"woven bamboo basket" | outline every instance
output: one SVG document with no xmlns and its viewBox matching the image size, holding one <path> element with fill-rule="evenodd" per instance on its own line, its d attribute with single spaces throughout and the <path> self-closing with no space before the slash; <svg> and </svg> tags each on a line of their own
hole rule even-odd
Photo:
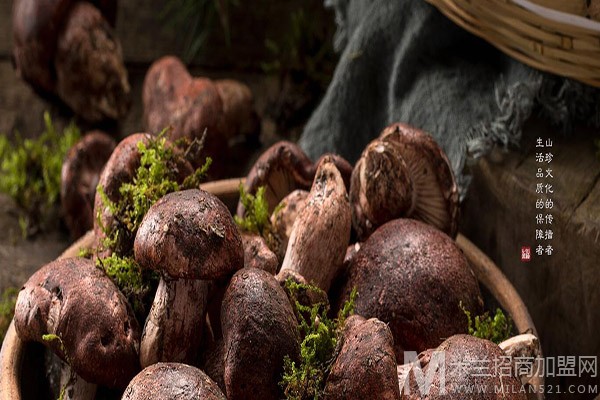
<svg viewBox="0 0 600 400">
<path fill-rule="evenodd" d="M 600 87 L 600 22 L 585 18 L 586 8 L 577 15 L 551 8 L 557 0 L 535 0 L 535 3 L 528 0 L 426 0 L 459 26 L 487 41 L 508 55 L 534 68 L 577 80 L 593 86 Z M 574 4 L 578 1 L 565 0 L 561 3 Z"/>
</svg>

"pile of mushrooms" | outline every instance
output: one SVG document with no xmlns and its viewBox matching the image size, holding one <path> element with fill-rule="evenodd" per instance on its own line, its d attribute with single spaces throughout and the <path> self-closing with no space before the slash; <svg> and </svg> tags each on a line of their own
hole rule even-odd
<svg viewBox="0 0 600 400">
<path fill-rule="evenodd" d="M 263 185 L 270 213 L 271 234 L 278 240 L 269 242 L 255 232 L 241 232 L 227 207 L 215 196 L 198 188 L 168 194 L 151 206 L 134 237 L 124 238 L 120 246 L 130 246 L 138 265 L 161 276 L 146 320 L 137 320 L 128 302 L 108 277 L 90 261 L 78 258 L 56 260 L 33 275 L 22 289 L 17 301 L 15 324 L 20 339 L 41 342 L 69 365 L 76 382 L 93 387 L 87 391 L 93 399 L 95 384 L 113 388 L 126 399 L 200 398 L 219 399 L 284 399 L 281 384 L 285 356 L 298 363 L 302 336 L 293 304 L 284 289 L 287 280 L 315 285 L 328 296 L 311 302 L 328 301 L 334 313 L 356 288 L 355 314 L 345 321 L 322 394 L 325 399 L 379 398 L 384 399 L 465 399 L 463 393 L 444 394 L 440 381 L 459 385 L 480 384 L 493 389 L 500 377 L 479 381 L 456 368 L 446 368 L 427 395 L 421 393 L 420 378 L 436 365 L 438 352 L 444 351 L 447 363 L 475 356 L 480 359 L 514 355 L 538 356 L 539 343 L 533 334 L 519 335 L 499 345 L 467 335 L 468 323 L 463 309 L 479 315 L 484 307 L 477 280 L 454 240 L 457 230 L 458 206 L 457 187 L 445 154 L 427 133 L 402 124 L 394 124 L 368 145 L 354 167 L 337 155 L 326 154 L 314 163 L 293 143 L 283 142 L 273 145 L 256 161 L 244 183 L 247 193 L 254 193 Z M 146 134 L 135 134 L 122 141 L 113 152 L 99 179 L 108 197 L 116 201 L 121 183 L 129 181 L 139 162 L 136 144 L 149 139 Z M 97 197 L 95 207 L 104 226 L 116 223 Z M 510 373 L 500 384 L 518 387 L 527 383 L 527 377 Z M 526 399 L 522 393 L 510 390 L 503 398 Z M 182 178 L 192 170 L 190 165 L 178 165 Z M 421 353 L 416 360 L 404 359 L 406 352 Z M 240 201 L 236 213 L 242 218 L 247 212 Z M 58 340 L 44 340 L 50 334 Z"/>
</svg>

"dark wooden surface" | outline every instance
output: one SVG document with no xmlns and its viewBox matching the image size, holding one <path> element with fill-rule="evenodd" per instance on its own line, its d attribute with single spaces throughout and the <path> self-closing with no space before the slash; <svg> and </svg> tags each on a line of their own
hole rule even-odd
<svg viewBox="0 0 600 400">
<path fill-rule="evenodd" d="M 521 149 L 507 152 L 498 151 L 477 163 L 473 170 L 473 182 L 463 208 L 462 231 L 500 266 L 514 285 L 528 307 L 541 338 L 545 355 L 554 357 L 579 355 L 600 356 L 600 241 L 600 160 L 596 157 L 593 139 L 599 137 L 599 132 L 582 129 L 567 137 L 559 135 L 554 128 L 538 122 L 528 125 Z M 555 238 L 549 242 L 556 250 L 552 256 L 533 256 L 532 262 L 524 263 L 520 260 L 521 245 L 535 247 L 536 214 L 535 201 L 540 196 L 535 193 L 537 170 L 535 140 L 538 136 L 554 138 L 552 153 L 556 156 L 550 165 L 555 175 L 551 182 L 554 186 L 553 198 L 555 205 L 552 213 L 555 219 L 551 227 Z M 586 379 L 560 378 L 549 382 L 568 384 L 586 382 Z M 600 383 L 595 377 L 594 384 Z"/>
</svg>

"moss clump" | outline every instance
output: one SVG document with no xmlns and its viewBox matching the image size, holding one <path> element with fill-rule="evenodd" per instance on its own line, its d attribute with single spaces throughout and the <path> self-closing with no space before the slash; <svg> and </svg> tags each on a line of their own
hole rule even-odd
<svg viewBox="0 0 600 400">
<path fill-rule="evenodd" d="M 596 139 L 594 142 L 596 149 L 596 155 L 599 160 L 600 160 L 600 139 Z"/>
<path fill-rule="evenodd" d="M 53 222 L 52 218 L 59 214 L 47 212 L 57 204 L 60 194 L 62 164 L 67 152 L 80 138 L 79 128 L 72 123 L 67 126 L 61 134 L 57 132 L 48 113 L 44 112 L 45 131 L 36 139 L 24 139 L 17 135 L 13 144 L 5 135 L 0 135 L 0 192 L 10 195 L 25 212 L 20 222 L 24 237 L 30 236 L 41 230 L 45 229 Z"/>
<path fill-rule="evenodd" d="M 265 186 L 259 187 L 255 195 L 246 192 L 242 183 L 240 183 L 239 189 L 240 197 L 240 201 L 245 210 L 245 214 L 244 218 L 237 216 L 234 217 L 236 223 L 242 230 L 260 235 L 264 237 L 268 236 L 271 232 L 270 214 L 268 208 L 268 203 L 265 196 Z"/>
<path fill-rule="evenodd" d="M 266 187 L 262 186 L 258 188 L 255 195 L 246 192 L 244 186 L 240 183 L 239 191 L 240 195 L 240 201 L 245 210 L 245 217 L 234 216 L 234 219 L 240 230 L 259 235 L 264 238 L 269 248 L 276 253 L 281 244 L 281 240 L 275 233 L 272 228 L 268 203 L 265 195 Z M 280 204 L 274 209 L 273 214 L 280 210 L 282 205 Z"/>
<path fill-rule="evenodd" d="M 96 265 L 105 271 L 105 272 L 113 281 L 128 300 L 137 316 L 143 316 L 146 312 L 146 303 L 150 301 L 149 296 L 152 292 L 152 289 L 157 285 L 159 278 L 155 272 L 142 269 L 133 258 L 128 256 L 124 257 L 114 253 L 107 257 L 97 259 Z"/>
<path fill-rule="evenodd" d="M 356 289 L 353 289 L 349 300 L 345 303 L 335 319 L 330 319 L 327 315 L 330 307 L 325 303 L 319 303 L 312 305 L 301 304 L 298 300 L 298 294 L 302 291 L 323 292 L 319 288 L 309 285 L 300 284 L 288 279 L 284 285 L 294 307 L 299 321 L 299 326 L 303 339 L 301 343 L 299 363 L 292 361 L 288 356 L 284 360 L 284 372 L 280 385 L 283 389 L 287 399 L 293 400 L 318 399 L 322 396 L 326 380 L 336 356 L 338 344 L 346 318 L 353 313 L 355 300 L 357 295 Z"/>
<path fill-rule="evenodd" d="M 511 319 L 505 315 L 501 309 L 497 308 L 493 316 L 487 311 L 483 314 L 474 318 L 471 317 L 471 312 L 466 309 L 461 302 L 460 306 L 467 317 L 468 321 L 468 332 L 469 334 L 479 338 L 489 340 L 497 344 L 501 343 L 511 337 L 513 328 Z"/>
<path fill-rule="evenodd" d="M 0 344 L 4 339 L 5 335 L 12 320 L 14 315 L 15 306 L 19 290 L 13 287 L 9 287 L 4 290 L 0 298 Z"/>
<path fill-rule="evenodd" d="M 177 166 L 185 162 L 185 153 L 178 152 L 168 143 L 163 132 L 156 137 L 151 138 L 147 144 L 140 141 L 137 145 L 140 156 L 140 164 L 131 182 L 123 183 L 119 189 L 120 199 L 118 203 L 111 201 L 105 193 L 101 185 L 96 188 L 104 207 L 109 209 L 116 222 L 112 227 L 102 226 L 100 209 L 96 217 L 105 236 L 100 248 L 95 251 L 110 250 L 111 256 L 97 260 L 97 266 L 103 269 L 113 280 L 118 287 L 126 296 L 138 315 L 144 315 L 146 298 L 158 282 L 158 275 L 143 271 L 133 258 L 133 249 L 125 244 L 131 244 L 144 217 L 151 206 L 166 194 L 180 190 L 197 187 L 205 177 L 212 160 L 207 158 L 204 165 L 185 178 L 182 184 L 177 183 L 178 172 Z M 190 147 L 197 144 L 193 142 Z"/>
</svg>

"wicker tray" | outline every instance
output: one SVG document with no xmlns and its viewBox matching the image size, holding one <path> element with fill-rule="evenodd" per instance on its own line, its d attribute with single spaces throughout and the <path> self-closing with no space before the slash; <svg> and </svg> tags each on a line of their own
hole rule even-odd
<svg viewBox="0 0 600 400">
<path fill-rule="evenodd" d="M 593 86 L 600 87 L 600 23 L 581 16 L 561 12 L 524 0 L 426 0 L 459 26 L 482 38 L 508 55 L 534 68 L 577 80 Z"/>
<path fill-rule="evenodd" d="M 492 261 L 476 246 L 460 233 L 456 240 L 458 245 L 464 253 L 480 284 L 484 286 L 510 316 L 514 323 L 516 332 L 530 332 L 538 336 L 534 323 L 523 301 L 511 283 Z M 30 385 L 35 385 L 35 378 L 31 376 L 28 370 L 35 355 L 31 354 L 37 348 L 21 341 L 17 335 L 13 323 L 11 323 L 0 351 L 0 400 L 27 400 L 27 396 L 23 395 L 23 387 Z M 239 185 L 242 179 L 229 179 L 202 184 L 201 188 L 218 196 L 230 209 L 234 209 L 239 195 Z M 66 250 L 59 258 L 73 257 L 77 255 L 80 249 L 92 247 L 95 239 L 92 231 L 90 231 Z M 537 377 L 533 384 L 538 385 L 543 384 L 543 378 Z M 538 393 L 537 400 L 543 400 L 543 394 Z"/>
</svg>

